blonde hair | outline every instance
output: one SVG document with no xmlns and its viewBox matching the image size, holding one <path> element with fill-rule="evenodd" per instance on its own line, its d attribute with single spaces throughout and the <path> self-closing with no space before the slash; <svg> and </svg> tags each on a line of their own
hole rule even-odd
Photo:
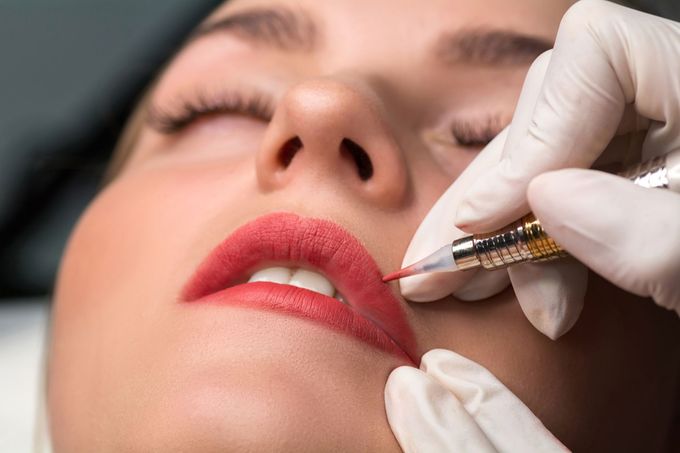
<svg viewBox="0 0 680 453">
<path fill-rule="evenodd" d="M 151 94 L 157 82 L 155 80 L 146 91 L 136 105 L 131 116 L 126 123 L 120 136 L 114 148 L 111 159 L 105 171 L 102 183 L 104 187 L 111 182 L 120 172 L 123 168 L 136 147 L 139 137 L 147 119 L 148 106 L 150 102 Z"/>
</svg>

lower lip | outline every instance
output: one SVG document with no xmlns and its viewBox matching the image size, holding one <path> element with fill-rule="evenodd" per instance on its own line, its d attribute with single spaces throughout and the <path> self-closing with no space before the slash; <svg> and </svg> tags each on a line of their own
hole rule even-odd
<svg viewBox="0 0 680 453">
<path fill-rule="evenodd" d="M 334 330 L 359 339 L 372 346 L 396 356 L 413 364 L 413 360 L 383 331 L 374 324 L 358 314 L 348 306 L 333 298 L 302 288 L 287 285 L 265 282 L 256 282 L 237 285 L 204 297 L 191 303 L 211 303 L 245 307 L 273 311 L 319 323 Z"/>
</svg>

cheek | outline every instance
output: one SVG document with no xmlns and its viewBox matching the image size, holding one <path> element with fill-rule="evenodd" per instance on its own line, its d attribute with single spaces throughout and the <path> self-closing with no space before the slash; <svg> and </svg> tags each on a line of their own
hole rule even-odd
<svg viewBox="0 0 680 453">
<path fill-rule="evenodd" d="M 231 162 L 227 168 L 220 168 L 218 163 L 207 168 L 202 165 L 179 165 L 181 172 L 170 165 L 148 166 L 144 169 L 131 171 L 102 192 L 83 215 L 69 242 L 59 274 L 56 294 L 58 314 L 65 316 L 82 316 L 87 313 L 100 313 L 108 307 L 108 301 L 135 299 L 158 294 L 174 298 L 180 289 L 177 282 L 183 282 L 192 263 L 196 261 L 207 245 L 197 243 L 197 238 L 212 238 L 213 234 L 203 234 L 214 223 L 214 219 L 247 203 L 239 190 L 254 185 L 254 173 L 243 167 L 247 164 L 235 165 Z M 123 307 L 115 303 L 117 313 Z"/>
<path fill-rule="evenodd" d="M 410 232 L 411 236 L 437 201 L 456 180 L 478 154 L 473 152 L 466 153 L 456 150 L 456 159 L 451 159 L 449 154 L 441 163 L 436 157 L 420 158 L 412 163 L 414 170 L 413 183 L 414 187 L 413 212 L 410 216 L 416 222 L 415 228 Z M 452 211 L 457 206 L 451 206 Z"/>
<path fill-rule="evenodd" d="M 144 334 L 143 330 L 159 318 L 160 307 L 174 301 L 189 273 L 207 246 L 196 244 L 197 231 L 205 231 L 205 223 L 225 209 L 224 195 L 219 203 L 210 196 L 216 190 L 234 194 L 233 188 L 245 186 L 247 176 L 234 176 L 249 173 L 238 167 L 232 171 L 210 171 L 173 173 L 168 170 L 153 169 L 130 173 L 103 191 L 83 215 L 71 237 L 61 265 L 55 292 L 50 349 L 49 401 L 51 414 L 56 414 L 54 432 L 69 437 L 69 430 L 83 430 L 69 438 L 79 438 L 79 433 L 94 428 L 92 416 L 87 410 L 100 402 L 102 407 L 112 406 L 101 401 L 108 398 L 107 384 L 116 376 L 124 379 L 127 360 L 125 351 Z M 133 349 L 143 350 L 147 345 L 134 343 Z"/>
<path fill-rule="evenodd" d="M 253 159 L 244 158 L 220 160 L 200 159 L 178 153 L 141 162 L 104 190 L 84 213 L 69 242 L 59 278 L 59 285 L 65 291 L 76 290 L 83 295 L 91 294 L 93 287 L 117 292 L 124 288 L 120 278 L 133 279 L 127 286 L 156 281 L 155 276 L 171 273 L 170 269 L 182 267 L 190 257 L 182 256 L 198 236 L 206 236 L 205 232 L 217 217 L 228 215 L 230 211 L 239 209 L 249 201 L 243 194 L 256 185 Z"/>
</svg>

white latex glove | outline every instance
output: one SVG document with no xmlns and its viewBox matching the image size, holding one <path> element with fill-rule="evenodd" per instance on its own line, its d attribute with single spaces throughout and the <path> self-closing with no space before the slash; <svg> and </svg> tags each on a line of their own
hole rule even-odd
<svg viewBox="0 0 680 453">
<path fill-rule="evenodd" d="M 680 235 L 680 202 L 677 194 L 634 187 L 631 183 L 595 172 L 581 171 L 548 172 L 568 167 L 588 168 L 607 151 L 605 160 L 629 164 L 641 155 L 645 160 L 680 148 L 680 24 L 600 0 L 581 0 L 568 10 L 560 25 L 554 49 L 540 57 L 529 71 L 499 164 L 489 169 L 467 188 L 447 191 L 437 204 L 447 209 L 432 209 L 415 235 L 403 262 L 409 264 L 437 249 L 431 246 L 438 227 L 454 220 L 456 225 L 472 233 L 493 231 L 521 217 L 531 208 L 557 242 L 582 262 L 618 286 L 640 295 L 653 297 L 658 304 L 677 311 L 680 300 Z M 571 328 L 581 312 L 587 280 L 587 269 L 573 260 L 510 267 L 508 272 L 520 305 L 531 323 L 550 338 L 556 339 Z M 435 285 L 448 289 L 446 278 L 459 279 L 455 274 L 435 274 L 401 280 L 401 290 L 404 297 L 419 301 L 437 300 L 444 295 Z M 644 143 L 636 148 L 631 140 L 613 139 L 638 131 L 646 131 Z M 467 298 L 484 298 L 494 293 L 486 290 Z M 456 198 L 449 198 L 449 192 L 456 192 Z M 447 241 L 437 240 L 439 246 Z"/>
<path fill-rule="evenodd" d="M 454 219 L 455 211 L 450 207 L 457 206 L 462 195 L 480 176 L 499 163 L 507 135 L 507 129 L 502 132 L 487 146 L 480 153 L 435 204 L 419 227 L 404 257 L 404 265 L 413 263 L 457 238 L 467 235 L 463 231 L 454 227 Z M 424 302 L 440 299 L 452 293 L 462 300 L 482 298 L 501 291 L 509 285 L 509 279 L 506 271 L 488 272 L 481 270 L 473 270 L 468 272 L 450 273 L 439 273 L 409 277 L 400 281 L 401 294 L 413 301 Z"/>
<path fill-rule="evenodd" d="M 523 403 L 487 370 L 480 365 L 451 351 L 438 349 L 430 351 L 423 356 L 419 369 L 404 366 L 396 369 L 389 376 L 385 390 L 385 402 L 388 421 L 404 453 L 433 453 L 538 452 L 563 452 L 570 451 L 558 441 Z"/>
</svg>

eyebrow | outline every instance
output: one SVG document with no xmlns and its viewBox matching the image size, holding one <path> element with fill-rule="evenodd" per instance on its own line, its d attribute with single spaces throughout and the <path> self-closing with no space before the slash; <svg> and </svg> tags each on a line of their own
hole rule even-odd
<svg viewBox="0 0 680 453">
<path fill-rule="evenodd" d="M 310 53 L 318 44 L 319 38 L 318 31 L 313 21 L 307 13 L 302 10 L 295 10 L 283 7 L 248 9 L 207 23 L 199 27 L 190 37 L 190 41 L 206 36 L 222 32 L 232 33 L 244 40 L 256 45 L 263 45 L 287 52 L 301 51 Z"/>
<path fill-rule="evenodd" d="M 554 44 L 548 40 L 511 31 L 478 28 L 480 29 L 466 29 L 443 35 L 436 42 L 434 51 L 436 58 L 445 64 L 463 63 L 496 66 L 529 64 L 542 53 L 552 48 Z"/>
<path fill-rule="evenodd" d="M 320 34 L 314 21 L 306 11 L 281 6 L 246 9 L 203 24 L 191 35 L 189 42 L 202 37 L 224 32 L 234 34 L 240 38 L 255 45 L 261 45 L 285 52 L 311 52 L 319 45 Z M 461 64 L 473 64 L 493 66 L 509 66 L 530 64 L 537 56 L 553 47 L 553 41 L 508 30 L 482 28 L 465 29 L 443 34 L 435 41 L 434 52 L 435 58 L 446 65 Z"/>
</svg>

